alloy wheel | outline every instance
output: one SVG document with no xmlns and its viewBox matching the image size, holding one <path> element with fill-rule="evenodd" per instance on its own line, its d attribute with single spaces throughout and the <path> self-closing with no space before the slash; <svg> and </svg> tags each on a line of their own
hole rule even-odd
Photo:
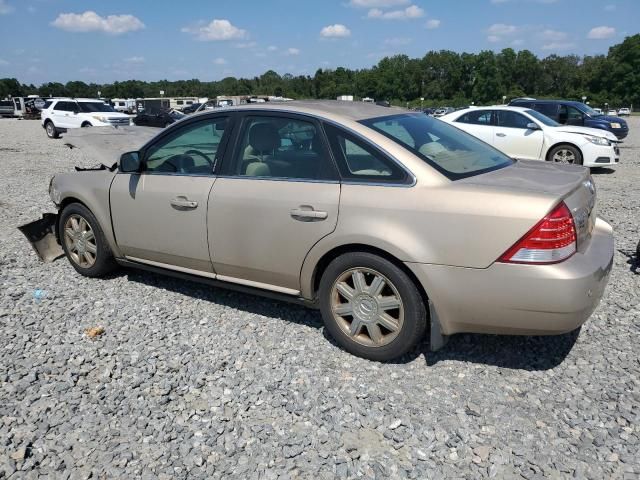
<svg viewBox="0 0 640 480">
<path fill-rule="evenodd" d="M 388 344 L 396 338 L 402 329 L 404 318 L 404 308 L 402 299 L 397 289 L 389 279 L 376 270 L 360 267 L 347 270 L 341 274 L 332 286 L 331 295 L 331 308 L 334 319 L 344 333 L 354 341 L 362 345 L 373 347 L 380 347 Z"/>
<path fill-rule="evenodd" d="M 568 149 L 559 149 L 553 156 L 553 161 L 559 163 L 564 163 L 573 164 L 576 158 L 574 152 Z"/>
<path fill-rule="evenodd" d="M 94 232 L 88 222 L 81 216 L 77 214 L 73 214 L 66 220 L 64 228 L 64 239 L 67 250 L 72 261 L 82 268 L 90 268 L 95 264 L 97 256 L 97 246 Z"/>
</svg>

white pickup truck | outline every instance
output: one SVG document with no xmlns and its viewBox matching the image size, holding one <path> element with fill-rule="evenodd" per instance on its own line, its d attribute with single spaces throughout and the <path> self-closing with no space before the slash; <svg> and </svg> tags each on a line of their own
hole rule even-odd
<svg viewBox="0 0 640 480">
<path fill-rule="evenodd" d="M 131 119 L 128 115 L 115 111 L 112 107 L 101 100 L 97 99 L 86 99 L 60 98 L 52 101 L 50 105 L 41 111 L 41 123 L 49 138 L 58 138 L 60 133 L 64 133 L 69 129 L 85 127 L 102 126 L 127 126 L 132 124 Z"/>
</svg>

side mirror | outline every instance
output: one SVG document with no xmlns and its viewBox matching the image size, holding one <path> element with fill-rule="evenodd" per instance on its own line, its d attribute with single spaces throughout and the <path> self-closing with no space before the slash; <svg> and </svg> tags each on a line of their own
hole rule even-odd
<svg viewBox="0 0 640 480">
<path fill-rule="evenodd" d="M 141 170 L 141 166 L 142 166 L 139 152 L 135 151 L 132 152 L 128 152 L 121 155 L 119 163 L 119 168 L 120 172 L 125 173 L 139 173 Z"/>
<path fill-rule="evenodd" d="M 540 126 L 537 124 L 533 122 L 531 122 L 527 124 L 527 129 L 530 130 L 540 130 Z"/>
<path fill-rule="evenodd" d="M 74 110 L 73 113 L 74 115 L 78 115 L 79 114 L 79 110 Z"/>
</svg>

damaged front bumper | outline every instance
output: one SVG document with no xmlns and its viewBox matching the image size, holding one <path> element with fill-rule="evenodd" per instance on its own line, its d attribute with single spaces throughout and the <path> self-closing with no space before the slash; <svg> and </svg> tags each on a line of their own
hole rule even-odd
<svg viewBox="0 0 640 480">
<path fill-rule="evenodd" d="M 64 255 L 64 252 L 60 244 L 60 240 L 57 234 L 58 214 L 54 213 L 44 213 L 41 219 L 32 222 L 19 227 L 18 228 L 25 236 L 32 246 L 40 259 L 46 263 L 50 263 Z"/>
</svg>

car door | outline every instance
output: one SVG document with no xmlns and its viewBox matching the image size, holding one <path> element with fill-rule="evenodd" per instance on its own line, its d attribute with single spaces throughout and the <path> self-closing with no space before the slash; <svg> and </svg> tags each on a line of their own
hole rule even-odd
<svg viewBox="0 0 640 480">
<path fill-rule="evenodd" d="M 527 125 L 535 122 L 519 112 L 508 110 L 496 110 L 496 124 L 494 132 L 494 146 L 506 154 L 513 158 L 522 159 L 540 159 L 540 155 L 542 150 L 544 139 L 544 132 L 540 129 L 529 129 Z"/>
<path fill-rule="evenodd" d="M 59 128 L 72 128 L 71 116 L 73 115 L 73 111 L 75 106 L 75 102 L 67 101 L 59 101 L 53 106 L 52 113 L 52 120 L 55 126 Z"/>
<path fill-rule="evenodd" d="M 463 115 L 454 122 L 456 126 L 473 135 L 483 141 L 489 144 L 493 144 L 494 135 L 493 116 L 493 110 L 472 110 Z"/>
<path fill-rule="evenodd" d="M 235 138 L 233 153 L 226 158 L 221 174 L 214 185 L 209 202 L 209 240 L 213 264 L 219 279 L 273 290 L 296 295 L 300 289 L 300 272 L 304 259 L 315 243 L 333 231 L 337 225 L 340 191 L 340 183 L 319 124 L 309 117 L 276 113 L 247 113 Z"/>
<path fill-rule="evenodd" d="M 230 122 L 228 117 L 217 116 L 190 122 L 177 128 L 169 130 L 141 152 L 143 166 L 142 172 L 133 174 L 119 173 L 115 176 L 110 192 L 110 198 L 113 226 L 117 244 L 128 259 L 183 271 L 213 275 L 207 236 L 207 210 L 210 191 L 215 181 L 213 167 L 218 157 L 223 152 Z"/>
</svg>

